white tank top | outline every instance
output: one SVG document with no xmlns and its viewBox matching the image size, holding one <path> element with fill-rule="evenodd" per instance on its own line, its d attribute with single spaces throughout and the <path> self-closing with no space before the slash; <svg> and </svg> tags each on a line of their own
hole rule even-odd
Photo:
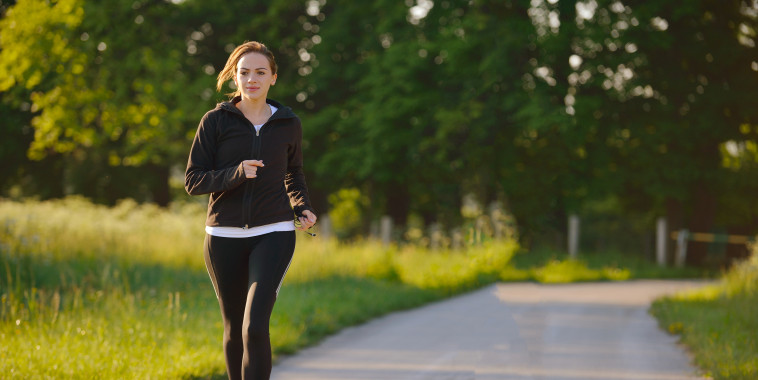
<svg viewBox="0 0 758 380">
<path fill-rule="evenodd" d="M 293 221 L 278 222 L 266 225 L 249 228 L 229 227 L 216 227 L 206 226 L 205 229 L 207 234 L 214 236 L 232 238 L 244 238 L 258 236 L 273 232 L 290 231 L 295 231 L 294 219 Z"/>
</svg>

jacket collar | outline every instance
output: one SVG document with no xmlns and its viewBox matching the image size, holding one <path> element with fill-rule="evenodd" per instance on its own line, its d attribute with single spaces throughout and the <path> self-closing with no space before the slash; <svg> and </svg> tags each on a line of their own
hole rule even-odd
<svg viewBox="0 0 758 380">
<path fill-rule="evenodd" d="M 266 98 L 266 103 L 272 105 L 277 108 L 277 111 L 271 116 L 270 120 L 278 119 L 291 118 L 297 117 L 296 116 L 290 107 L 285 106 L 279 102 L 275 100 Z M 244 117 L 244 114 L 236 107 L 236 103 L 242 100 L 240 96 L 236 96 L 230 100 L 218 104 L 217 108 L 225 110 L 231 112 L 236 113 Z"/>
</svg>

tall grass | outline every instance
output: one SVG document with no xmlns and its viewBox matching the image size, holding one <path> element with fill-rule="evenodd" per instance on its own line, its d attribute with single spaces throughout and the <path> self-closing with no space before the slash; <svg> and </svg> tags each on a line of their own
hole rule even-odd
<svg viewBox="0 0 758 380">
<path fill-rule="evenodd" d="M 112 208 L 94 205 L 79 197 L 47 202 L 20 202 L 0 201 L 0 342 L 0 373 L 9 378 L 206 378 L 224 375 L 221 341 L 221 321 L 215 296 L 203 262 L 202 253 L 204 209 L 190 204 L 170 211 L 125 201 Z M 295 256 L 272 317 L 271 332 L 275 355 L 292 352 L 348 325 L 359 323 L 389 311 L 412 307 L 496 280 L 498 267 L 505 266 L 518 247 L 513 242 L 494 242 L 460 251 L 434 252 L 409 247 L 385 246 L 371 242 L 344 244 L 299 235 Z"/>
<path fill-rule="evenodd" d="M 693 352 L 697 363 L 708 375 L 715 379 L 758 379 L 758 248 L 756 246 L 751 257 L 727 272 L 719 282 L 706 288 L 660 299 L 655 302 L 651 310 L 663 327 L 672 333 L 681 335 L 681 339 Z"/>
</svg>

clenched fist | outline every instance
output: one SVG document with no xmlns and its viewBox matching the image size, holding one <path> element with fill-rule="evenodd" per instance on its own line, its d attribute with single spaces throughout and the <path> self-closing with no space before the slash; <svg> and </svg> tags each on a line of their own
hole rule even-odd
<svg viewBox="0 0 758 380">
<path fill-rule="evenodd" d="M 263 162 L 259 160 L 244 160 L 242 162 L 243 168 L 246 178 L 257 178 L 257 169 L 264 166 Z"/>
<path fill-rule="evenodd" d="M 302 214 L 303 216 L 299 217 L 300 227 L 297 228 L 300 230 L 305 231 L 311 227 L 315 224 L 317 220 L 317 216 L 309 210 L 304 210 Z"/>
</svg>

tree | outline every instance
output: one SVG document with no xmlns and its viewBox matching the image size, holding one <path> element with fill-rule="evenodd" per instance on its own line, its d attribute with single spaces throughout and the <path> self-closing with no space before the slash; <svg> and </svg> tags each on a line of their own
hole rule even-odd
<svg viewBox="0 0 758 380">
<path fill-rule="evenodd" d="M 155 202 L 164 205 L 169 203 L 167 159 L 177 150 L 176 137 L 183 135 L 180 115 L 161 100 L 175 94 L 180 87 L 173 79 L 177 78 L 178 66 L 172 59 L 160 59 L 162 54 L 176 57 L 179 51 L 168 33 L 156 28 L 141 27 L 142 23 L 165 18 L 168 8 L 161 3 L 144 6 L 130 1 L 112 2 L 106 5 L 76 0 L 61 0 L 51 4 L 45 1 L 25 0 L 10 8 L 2 21 L 3 36 L 1 41 L 0 64 L 3 80 L 0 84 L 0 91 L 25 92 L 34 116 L 30 122 L 36 133 L 27 153 L 32 160 L 40 160 L 50 156 L 64 156 L 63 173 L 56 175 L 75 191 L 99 200 L 111 202 L 119 197 L 149 192 Z M 144 46 L 143 41 L 151 42 L 153 46 Z"/>
<path fill-rule="evenodd" d="M 318 23 L 320 44 L 309 50 L 323 62 L 308 77 L 311 84 L 316 127 L 308 138 L 320 153 L 317 171 L 319 178 L 327 182 L 324 186 L 360 186 L 371 195 L 376 211 L 389 213 L 401 225 L 409 213 L 420 214 L 426 222 L 442 221 L 450 225 L 459 224 L 461 200 L 465 192 L 475 192 L 486 202 L 502 197 L 503 187 L 499 178 L 512 167 L 506 158 L 514 154 L 505 146 L 517 131 L 513 116 L 519 106 L 522 70 L 527 59 L 526 44 L 532 31 L 523 2 L 489 2 L 445 1 L 438 6 L 424 1 L 412 7 L 394 2 L 378 2 L 369 7 L 363 4 L 328 2 L 323 9 L 324 20 Z M 511 22 L 502 24 L 503 17 Z M 507 60 L 514 65 L 503 65 Z"/>
<path fill-rule="evenodd" d="M 422 60 L 408 57 L 418 56 L 415 45 L 417 31 L 406 21 L 408 7 L 398 2 L 375 2 L 370 5 L 347 2 L 332 1 L 313 14 L 318 26 L 317 40 L 325 42 L 310 47 L 308 54 L 319 63 L 308 76 L 308 102 L 313 108 L 312 127 L 305 135 L 319 157 L 315 171 L 320 183 L 332 193 L 343 187 L 358 186 L 369 195 L 375 210 L 388 212 L 398 224 L 403 224 L 410 211 L 412 196 L 408 187 L 409 179 L 420 168 L 416 148 L 421 127 L 412 122 L 423 118 L 424 108 L 418 95 L 423 95 L 423 79 L 413 75 L 421 72 L 425 64 Z"/>
<path fill-rule="evenodd" d="M 2 30 L 0 58 L 0 92 L 5 92 L 6 106 L 15 109 L 28 105 L 28 110 L 19 109 L 21 117 L 32 111 L 31 125 L 35 137 L 29 146 L 28 155 L 33 160 L 54 160 L 61 171 L 53 175 L 68 192 L 82 194 L 102 202 L 111 203 L 120 198 L 131 197 L 167 205 L 171 199 L 169 180 L 171 168 L 182 169 L 196 125 L 204 112 L 213 107 L 215 82 L 214 75 L 225 63 L 229 48 L 253 37 L 263 40 L 282 41 L 281 50 L 287 52 L 300 34 L 291 32 L 288 38 L 280 38 L 296 18 L 303 14 L 300 2 L 271 2 L 267 13 L 255 12 L 259 9 L 247 3 L 221 7 L 198 1 L 179 3 L 160 1 L 138 2 L 122 0 L 107 3 L 79 0 L 23 0 L 9 9 L 0 23 Z M 285 55 L 281 72 L 291 75 L 293 60 Z M 9 130 L 23 130 L 20 125 L 5 124 Z M 214 26 L 221 32 L 214 35 Z"/>
<path fill-rule="evenodd" d="M 666 2 L 649 2 L 626 6 L 616 1 L 598 1 L 594 15 L 585 21 L 594 32 L 590 41 L 592 48 L 584 56 L 591 80 L 579 91 L 576 108 L 588 107 L 581 112 L 588 113 L 601 109 L 600 119 L 613 125 L 608 144 L 615 147 L 615 165 L 622 174 L 622 189 L 629 209 L 665 209 L 673 228 L 686 227 L 695 232 L 710 232 L 719 208 L 725 212 L 723 199 L 734 196 L 720 185 L 730 182 L 722 164 L 721 146 L 729 141 L 743 141 L 756 138 L 754 133 L 741 133 L 745 128 L 756 124 L 756 109 L 745 95 L 755 91 L 758 78 L 751 66 L 755 60 L 756 5 L 746 1 L 719 2 L 703 0 L 677 4 Z M 693 265 L 705 262 L 706 246 L 694 242 L 688 258 Z M 601 87 L 609 96 L 603 101 L 582 102 L 582 91 L 587 90 L 595 92 Z M 718 192 L 722 192 L 722 206 L 718 206 Z"/>
</svg>

